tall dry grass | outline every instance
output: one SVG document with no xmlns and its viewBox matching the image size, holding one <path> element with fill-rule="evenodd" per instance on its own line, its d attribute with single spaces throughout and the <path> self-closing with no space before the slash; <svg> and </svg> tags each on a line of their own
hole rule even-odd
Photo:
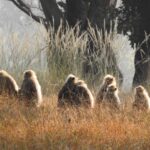
<svg viewBox="0 0 150 150">
<path fill-rule="evenodd" d="M 74 108 L 58 109 L 56 105 L 57 100 L 56 95 L 49 97 L 45 97 L 43 106 L 40 108 L 34 108 L 26 107 L 24 104 L 19 102 L 15 99 L 10 100 L 9 98 L 0 97 L 0 149 L 6 150 L 9 149 L 13 150 L 40 149 L 65 149 L 63 150 L 72 149 L 113 149 L 149 149 L 150 145 L 149 143 L 150 137 L 150 129 L 149 125 L 150 117 L 148 113 L 142 112 L 133 112 L 130 106 L 131 102 L 130 102 L 119 112 L 115 112 L 111 110 L 105 109 L 98 106 L 93 109 L 87 109 L 82 107 L 78 109 Z"/>
<path fill-rule="evenodd" d="M 51 28 L 48 34 L 43 27 L 39 27 L 38 33 L 36 30 L 31 33 L 25 33 L 22 35 L 15 33 L 8 29 L 8 33 L 4 35 L 0 35 L 0 68 L 5 70 L 12 74 L 20 85 L 23 78 L 23 74 L 24 70 L 29 69 L 33 69 L 38 75 L 38 77 L 43 88 L 44 94 L 48 95 L 58 90 L 63 83 L 65 79 L 68 74 L 72 73 L 80 77 L 85 80 L 90 84 L 92 89 L 97 88 L 102 79 L 105 74 L 110 73 L 115 75 L 119 80 L 119 73 L 114 54 L 112 47 L 113 46 L 114 38 L 117 34 L 114 32 L 109 33 L 105 32 L 105 39 L 100 30 L 94 30 L 90 25 L 88 31 L 89 32 L 80 33 L 80 30 L 77 25 L 75 28 L 68 28 L 64 29 L 61 25 L 59 29 L 55 34 L 53 27 Z M 88 45 L 89 35 L 95 46 L 97 50 L 92 53 L 92 60 L 84 54 L 90 51 L 90 47 Z M 84 62 L 92 68 L 97 68 L 96 74 L 91 73 L 90 75 L 83 74 L 83 66 Z"/>
<path fill-rule="evenodd" d="M 117 35 L 117 33 L 112 31 L 109 33 L 105 32 L 105 36 L 103 36 L 102 31 L 97 29 L 96 30 L 89 25 L 88 31 L 86 31 L 82 33 L 81 34 L 80 29 L 77 25 L 73 28 L 68 28 L 70 27 L 64 29 L 61 25 L 56 33 L 55 33 L 52 27 L 50 30 L 49 48 L 48 51 L 48 66 L 52 77 L 56 77 L 56 80 L 64 79 L 69 73 L 72 73 L 81 77 L 88 81 L 90 83 L 102 79 L 105 74 L 110 73 L 116 75 L 119 79 L 119 72 L 115 57 L 114 52 L 112 48 L 113 41 L 113 37 Z M 83 70 L 84 66 L 84 64 L 85 64 L 91 68 L 91 73 L 85 75 Z M 92 52 L 89 40 L 93 43 L 94 43 L 93 47 L 95 47 L 95 51 L 94 49 Z"/>
</svg>

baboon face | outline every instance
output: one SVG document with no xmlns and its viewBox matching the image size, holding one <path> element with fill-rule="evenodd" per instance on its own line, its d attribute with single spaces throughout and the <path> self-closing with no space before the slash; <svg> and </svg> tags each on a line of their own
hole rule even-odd
<svg viewBox="0 0 150 150">
<path fill-rule="evenodd" d="M 142 95 L 144 91 L 145 90 L 143 86 L 139 86 L 135 88 L 135 92 L 140 95 Z"/>
<path fill-rule="evenodd" d="M 108 85 L 112 83 L 114 81 L 114 77 L 110 76 L 106 76 L 104 79 L 106 84 Z"/>
<path fill-rule="evenodd" d="M 74 83 L 75 81 L 75 77 L 71 77 L 68 79 L 68 83 Z"/>
<path fill-rule="evenodd" d="M 107 91 L 111 93 L 114 93 L 117 89 L 118 88 L 113 85 L 109 85 L 111 86 L 108 86 Z"/>
<path fill-rule="evenodd" d="M 70 74 L 67 78 L 66 83 L 70 85 L 70 84 L 74 84 L 77 80 L 77 79 L 74 75 Z"/>
</svg>

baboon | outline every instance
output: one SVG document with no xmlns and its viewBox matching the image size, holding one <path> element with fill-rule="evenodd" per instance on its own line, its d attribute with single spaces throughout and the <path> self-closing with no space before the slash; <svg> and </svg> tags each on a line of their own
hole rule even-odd
<svg viewBox="0 0 150 150">
<path fill-rule="evenodd" d="M 74 91 L 75 94 L 76 92 L 75 97 L 75 101 L 79 101 L 82 105 L 83 104 L 87 106 L 91 106 L 89 107 L 94 108 L 95 102 L 94 103 L 94 98 L 91 92 L 87 86 L 87 85 L 84 81 L 80 80 L 78 80 L 78 82 L 76 84 Z"/>
<path fill-rule="evenodd" d="M 77 78 L 73 75 L 72 74 L 68 75 L 68 76 L 63 87 L 62 88 L 59 92 L 58 95 L 58 106 L 62 106 L 66 104 L 64 103 L 72 105 L 73 101 L 72 102 L 73 96 L 73 94 L 74 86 L 77 81 Z"/>
<path fill-rule="evenodd" d="M 94 105 L 94 100 L 93 96 L 91 92 L 88 88 L 86 83 L 82 80 L 80 80 L 75 76 L 71 74 L 67 77 L 67 78 L 65 83 L 61 90 L 59 91 L 58 98 L 58 106 L 64 106 L 66 104 L 77 106 L 79 106 L 83 104 L 83 105 L 92 107 L 93 109 Z"/>
<path fill-rule="evenodd" d="M 150 98 L 147 91 L 144 87 L 140 85 L 141 86 L 136 87 L 135 89 L 134 96 L 134 100 L 133 105 L 132 105 L 134 109 L 141 110 L 150 110 Z"/>
<path fill-rule="evenodd" d="M 41 87 L 37 78 L 36 73 L 32 70 L 28 70 L 24 72 L 24 79 L 22 83 L 20 91 L 20 95 L 21 99 L 26 100 L 27 103 L 31 103 L 37 106 L 38 107 L 40 106 L 43 100 L 42 97 Z"/>
<path fill-rule="evenodd" d="M 107 89 L 102 102 L 107 105 L 111 107 L 111 108 L 115 108 L 119 109 L 120 105 L 121 104 L 120 99 L 118 95 L 118 88 L 115 86 L 117 85 L 111 84 L 107 87 Z"/>
<path fill-rule="evenodd" d="M 99 103 L 101 103 L 104 97 L 105 92 L 106 93 L 107 88 L 110 84 L 114 84 L 112 85 L 116 86 L 116 80 L 114 76 L 113 78 L 113 76 L 108 74 L 108 75 L 105 76 L 103 80 L 103 82 L 100 87 L 99 91 L 96 97 L 96 101 Z"/>
<path fill-rule="evenodd" d="M 7 94 L 9 96 L 15 96 L 15 98 L 18 94 L 19 87 L 18 86 L 14 78 L 7 72 L 3 70 L 0 70 L 0 95 L 5 94 Z"/>
</svg>

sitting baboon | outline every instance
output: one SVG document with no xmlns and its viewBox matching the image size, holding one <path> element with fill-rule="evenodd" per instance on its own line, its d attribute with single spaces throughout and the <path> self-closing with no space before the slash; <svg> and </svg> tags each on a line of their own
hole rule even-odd
<svg viewBox="0 0 150 150">
<path fill-rule="evenodd" d="M 120 103 L 121 105 L 120 99 L 118 95 L 118 88 L 113 84 L 112 84 L 108 86 L 105 94 L 102 102 L 103 103 L 106 105 L 112 107 L 110 108 L 115 108 L 119 109 L 120 107 Z"/>
<path fill-rule="evenodd" d="M 141 86 L 136 87 L 135 90 L 134 97 L 133 108 L 137 109 L 138 110 L 150 110 L 150 98 L 147 91 L 144 87 L 140 85 Z"/>
<path fill-rule="evenodd" d="M 103 99 L 106 92 L 107 88 L 110 84 L 114 84 L 112 85 L 116 86 L 116 80 L 114 76 L 113 78 L 113 76 L 108 74 L 108 75 L 105 76 L 99 90 L 97 95 L 96 98 L 97 103 L 101 103 Z"/>
<path fill-rule="evenodd" d="M 3 94 L 5 94 L 9 96 L 17 96 L 19 88 L 14 78 L 9 74 L 5 71 L 4 70 L 0 70 L 0 95 Z"/>
<path fill-rule="evenodd" d="M 31 103 L 37 106 L 37 107 L 41 105 L 40 104 L 42 103 L 43 100 L 42 97 L 41 87 L 38 80 L 36 75 L 34 71 L 32 70 L 28 70 L 24 72 L 24 79 L 22 83 L 20 91 L 19 91 L 21 99 L 26 100 L 27 103 Z"/>
<path fill-rule="evenodd" d="M 65 83 L 61 90 L 60 91 L 58 95 L 58 106 L 64 106 L 66 104 L 77 106 L 79 106 L 83 104 L 84 105 L 89 106 L 93 108 L 94 106 L 94 100 L 93 96 L 91 92 L 88 88 L 85 82 L 81 80 L 77 80 L 79 79 L 75 76 L 71 74 L 67 77 L 67 78 Z"/>
</svg>

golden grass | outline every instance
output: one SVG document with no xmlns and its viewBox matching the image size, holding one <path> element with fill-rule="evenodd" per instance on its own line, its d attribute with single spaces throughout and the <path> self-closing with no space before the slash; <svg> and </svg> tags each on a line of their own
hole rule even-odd
<svg viewBox="0 0 150 150">
<path fill-rule="evenodd" d="M 39 108 L 33 108 L 28 107 L 14 99 L 10 99 L 1 97 L 0 100 L 0 149 L 12 149 L 22 149 L 60 149 L 74 149 L 72 150 L 81 149 L 87 149 L 91 150 L 96 149 L 148 149 L 150 146 L 149 142 L 150 140 L 150 115 L 145 112 L 133 112 L 128 105 L 119 112 L 114 112 L 105 109 L 98 106 L 92 110 L 82 107 L 78 109 L 74 108 L 58 109 L 56 106 L 56 102 L 57 98 L 56 96 L 44 97 L 45 103 Z"/>
</svg>

